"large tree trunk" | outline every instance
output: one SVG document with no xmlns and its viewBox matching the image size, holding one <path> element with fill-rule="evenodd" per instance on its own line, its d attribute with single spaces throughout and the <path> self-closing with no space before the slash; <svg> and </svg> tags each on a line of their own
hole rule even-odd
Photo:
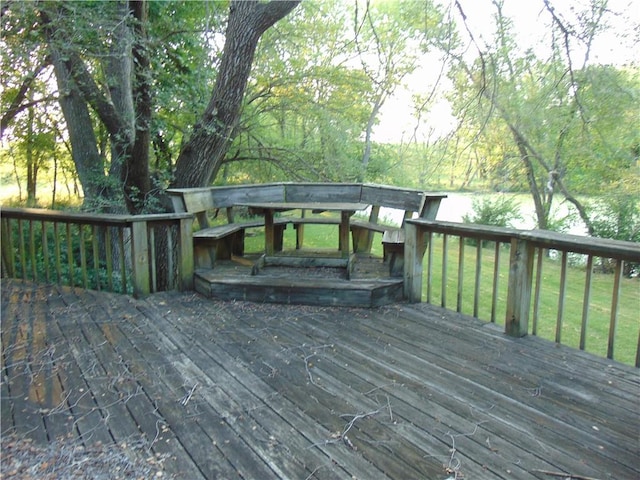
<svg viewBox="0 0 640 480">
<path fill-rule="evenodd" d="M 131 20 L 125 21 L 130 15 L 129 2 L 125 0 L 120 0 L 114 4 L 118 17 L 124 19 L 115 27 L 114 40 L 110 46 L 109 55 L 102 61 L 109 93 L 106 98 L 110 100 L 115 110 L 115 116 L 112 112 L 108 114 L 117 118 L 116 126 L 110 130 L 111 160 L 109 168 L 109 177 L 114 180 L 118 179 L 122 189 L 127 212 L 137 213 L 136 200 L 137 196 L 130 186 L 132 179 L 128 168 L 132 158 L 132 145 L 135 138 L 135 111 L 132 93 L 133 83 L 133 62 L 131 56 L 133 37 L 130 27 Z M 102 117 L 101 109 L 97 109 L 97 113 Z"/>
<path fill-rule="evenodd" d="M 132 46 L 133 61 L 136 66 L 134 70 L 134 79 L 132 94 L 134 99 L 136 116 L 134 126 L 136 134 L 131 153 L 131 160 L 128 168 L 131 179 L 125 186 L 127 197 L 131 196 L 133 187 L 140 195 L 140 199 L 144 206 L 152 187 L 150 179 L 149 160 L 149 153 L 151 141 L 151 134 L 150 130 L 152 113 L 152 79 L 149 55 L 147 30 L 149 5 L 147 1 L 131 1 L 132 16 L 136 19 L 134 26 L 134 42 Z"/>
<path fill-rule="evenodd" d="M 208 185 L 217 174 L 224 158 L 233 139 L 234 130 L 238 122 L 243 98 L 258 41 L 263 33 L 277 21 L 285 16 L 298 4 L 300 0 L 286 1 L 272 1 L 266 4 L 255 0 L 232 0 L 227 28 L 225 44 L 220 67 L 210 101 L 199 122 L 195 125 L 191 137 L 183 148 L 177 160 L 172 187 L 198 187 Z"/>
<path fill-rule="evenodd" d="M 119 0 L 114 7 L 117 16 L 120 20 L 116 26 L 109 54 L 103 61 L 109 92 L 104 92 L 93 77 L 80 55 L 80 50 L 69 40 L 65 21 L 71 22 L 69 10 L 64 3 L 54 4 L 56 23 L 52 22 L 46 6 L 40 10 L 40 16 L 47 30 L 47 36 L 54 59 L 55 70 L 60 90 L 65 98 L 61 103 L 66 121 L 70 127 L 74 123 L 83 134 L 77 135 L 70 133 L 73 155 L 85 195 L 85 199 L 98 201 L 110 211 L 125 209 L 118 206 L 124 197 L 127 211 L 138 214 L 145 209 L 150 190 L 149 159 L 149 127 L 151 115 L 151 83 L 148 58 L 146 28 L 148 5 L 146 0 L 137 1 Z M 110 135 L 112 157 L 108 183 L 103 173 L 104 163 L 97 153 L 97 144 L 89 115 L 88 106 L 93 109 Z M 100 177 L 103 186 L 93 190 L 91 182 Z M 91 179 L 81 173 L 85 166 L 91 169 Z M 103 172 L 98 176 L 93 176 L 99 171 Z M 94 150 L 88 155 L 88 149 Z"/>
<path fill-rule="evenodd" d="M 113 192 L 106 192 L 107 184 L 104 172 L 104 162 L 98 151 L 96 137 L 94 132 L 88 107 L 70 76 L 61 54 L 53 44 L 50 48 L 51 56 L 59 91 L 59 101 L 67 126 L 67 131 L 69 135 L 69 140 L 72 146 L 71 153 L 84 194 L 84 209 L 93 210 L 95 206 L 93 202 L 102 196 L 111 197 Z"/>
</svg>

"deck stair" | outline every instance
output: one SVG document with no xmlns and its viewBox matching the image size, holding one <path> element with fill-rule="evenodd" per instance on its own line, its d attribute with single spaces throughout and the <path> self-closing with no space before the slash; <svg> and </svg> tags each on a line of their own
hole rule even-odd
<svg viewBox="0 0 640 480">
<path fill-rule="evenodd" d="M 260 268 L 258 275 L 251 275 L 251 261 L 243 257 L 220 263 L 213 269 L 198 269 L 195 274 L 195 290 L 208 297 L 229 300 L 240 300 L 267 303 L 301 304 L 323 306 L 341 306 L 371 308 L 398 302 L 403 300 L 403 285 L 402 278 L 389 278 L 388 269 L 380 259 L 366 255 L 355 260 L 355 267 L 351 273 L 345 268 L 320 267 L 316 268 L 300 268 L 277 265 Z"/>
</svg>

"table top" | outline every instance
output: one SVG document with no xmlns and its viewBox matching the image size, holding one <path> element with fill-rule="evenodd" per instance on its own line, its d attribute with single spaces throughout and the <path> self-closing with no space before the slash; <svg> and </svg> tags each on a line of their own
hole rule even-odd
<svg viewBox="0 0 640 480">
<path fill-rule="evenodd" d="M 364 210 L 369 207 L 369 204 L 364 203 L 344 202 L 258 202 L 254 203 L 250 202 L 243 202 L 238 204 L 240 206 L 244 206 L 253 209 L 280 211 L 302 209 L 306 210 L 327 211 L 357 211 Z"/>
</svg>

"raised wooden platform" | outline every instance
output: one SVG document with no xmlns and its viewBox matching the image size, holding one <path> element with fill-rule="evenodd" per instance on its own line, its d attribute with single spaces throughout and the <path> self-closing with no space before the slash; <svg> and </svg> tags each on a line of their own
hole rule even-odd
<svg viewBox="0 0 640 480">
<path fill-rule="evenodd" d="M 640 380 L 637 369 L 534 337 L 514 338 L 505 336 L 500 328 L 426 304 L 402 304 L 370 309 L 295 306 L 209 300 L 192 293 L 162 293 L 138 301 L 126 296 L 2 279 L 2 351 L 1 418 L 3 443 L 9 432 L 32 439 L 34 445 L 59 442 L 78 456 L 83 451 L 78 447 L 108 449 L 165 466 L 162 477 L 152 472 L 143 478 L 199 480 L 212 479 L 451 479 L 554 480 L 559 478 L 615 480 L 640 478 L 639 412 Z M 40 465 L 35 478 L 58 478 L 55 465 Z M 115 470 L 98 478 L 116 478 Z"/>
<path fill-rule="evenodd" d="M 403 301 L 403 285 L 402 278 L 389 278 L 389 266 L 380 259 L 367 255 L 360 255 L 355 258 L 352 270 L 347 273 L 347 268 L 336 268 L 312 265 L 313 258 L 307 253 L 287 252 L 282 255 L 289 259 L 295 259 L 297 254 L 302 266 L 269 266 L 260 269 L 258 274 L 252 275 L 252 268 L 258 257 L 243 257 L 228 261 L 218 261 L 215 268 L 197 270 L 195 276 L 195 290 L 207 297 L 228 300 L 326 306 L 365 307 L 376 307 Z"/>
</svg>

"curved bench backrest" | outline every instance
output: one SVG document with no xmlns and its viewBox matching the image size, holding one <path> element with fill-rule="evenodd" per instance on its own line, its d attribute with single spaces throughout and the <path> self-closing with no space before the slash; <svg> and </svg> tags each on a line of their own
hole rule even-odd
<svg viewBox="0 0 640 480">
<path fill-rule="evenodd" d="M 337 183 L 285 183 L 285 202 L 331 202 L 360 203 L 361 191 L 361 184 Z"/>
<path fill-rule="evenodd" d="M 213 187 L 210 188 L 211 196 L 211 204 L 216 208 L 228 208 L 238 204 L 249 203 L 272 202 L 281 202 L 285 201 L 284 185 L 279 183 L 272 184 L 259 184 L 231 186 Z"/>
<path fill-rule="evenodd" d="M 216 209 L 227 209 L 228 222 L 233 222 L 233 206 L 246 203 L 281 202 L 329 202 L 364 203 L 372 206 L 369 221 L 376 223 L 380 207 L 397 209 L 405 211 L 405 218 L 409 218 L 415 213 L 422 218 L 434 219 L 441 199 L 447 195 L 432 195 L 420 190 L 372 184 L 348 183 L 308 183 L 281 182 L 275 183 L 224 186 L 216 187 L 173 189 L 166 190 L 173 203 L 174 211 L 195 213 L 201 228 L 209 226 L 205 211 Z"/>
</svg>

